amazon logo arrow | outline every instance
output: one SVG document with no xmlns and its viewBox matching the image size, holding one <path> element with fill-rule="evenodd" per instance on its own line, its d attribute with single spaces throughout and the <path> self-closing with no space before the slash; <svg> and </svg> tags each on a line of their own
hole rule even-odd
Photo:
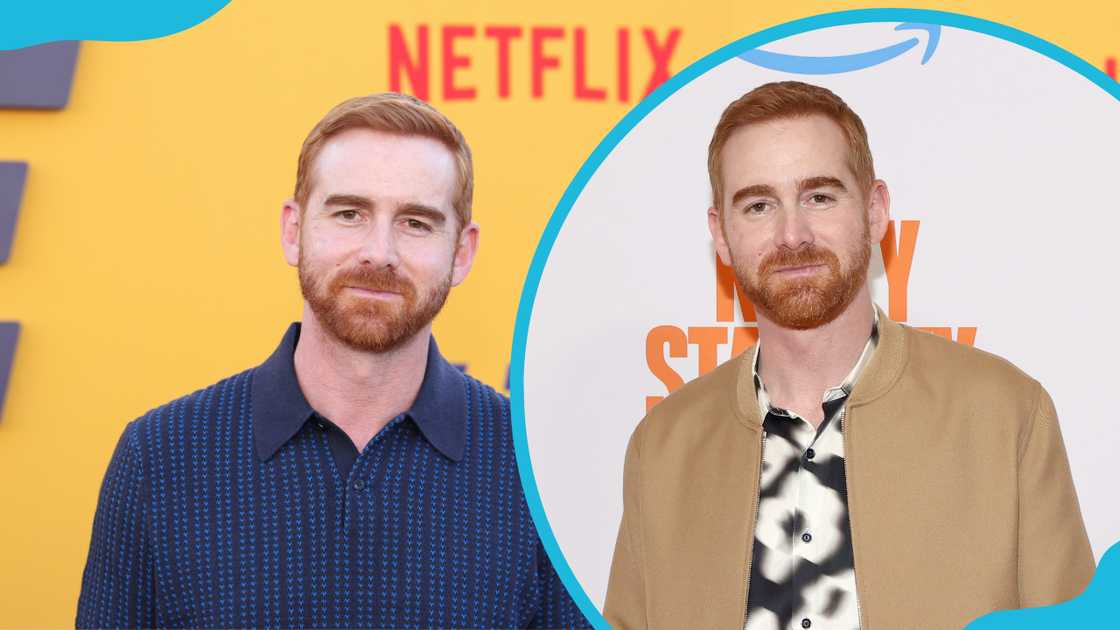
<svg viewBox="0 0 1120 630">
<path fill-rule="evenodd" d="M 759 49 L 753 49 L 740 54 L 738 58 L 758 66 L 787 73 L 817 75 L 845 73 L 868 68 L 888 61 L 905 53 L 920 44 L 920 38 L 912 37 L 904 41 L 878 49 L 860 53 L 831 56 L 805 56 L 772 52 Z M 912 30 L 925 30 L 928 34 L 927 44 L 921 61 L 923 65 L 929 61 L 938 45 L 942 28 L 939 24 L 902 23 L 895 27 L 895 31 Z"/>
</svg>

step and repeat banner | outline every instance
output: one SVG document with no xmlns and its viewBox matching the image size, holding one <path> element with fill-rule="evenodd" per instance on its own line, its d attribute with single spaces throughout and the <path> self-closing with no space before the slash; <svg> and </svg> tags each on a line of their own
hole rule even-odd
<svg viewBox="0 0 1120 630">
<path fill-rule="evenodd" d="M 765 80 L 806 77 L 805 59 L 848 58 L 854 65 L 810 77 L 846 98 L 867 122 L 880 176 L 892 186 L 894 222 L 872 263 L 875 297 L 891 317 L 1003 355 L 1045 383 L 1058 405 L 1088 529 L 1097 555 L 1120 537 L 1120 515 L 1109 505 L 1107 456 L 1119 443 L 1109 415 L 1111 281 L 1117 100 L 1070 64 L 1115 76 L 1120 7 L 1100 6 L 1078 12 L 1006 1 L 969 5 L 970 14 L 1026 30 L 1062 47 L 1051 55 L 988 33 L 927 23 L 898 30 L 898 21 L 809 30 L 767 43 L 765 60 L 742 50 L 714 65 L 707 55 L 754 32 L 837 8 L 810 2 L 615 3 L 423 2 L 389 4 L 340 0 L 318 5 L 213 0 L 164 22 L 108 10 L 119 3 L 71 11 L 39 3 L 0 24 L 0 511 L 0 628 L 71 626 L 101 478 L 124 424 L 157 405 L 264 361 L 301 308 L 296 272 L 284 263 L 279 240 L 281 203 L 292 194 L 298 150 L 309 129 L 333 104 L 355 95 L 395 89 L 426 98 L 458 124 L 474 150 L 480 249 L 473 271 L 436 320 L 435 333 L 446 358 L 503 392 L 523 376 L 524 412 L 515 421 L 531 505 L 568 581 L 578 578 L 589 601 L 600 606 L 621 505 L 621 465 L 626 437 L 649 406 L 753 342 L 753 324 L 728 270 L 716 264 L 707 232 L 705 148 L 717 115 L 732 98 Z M 523 286 L 535 292 L 536 302 L 518 311 Z M 921 7 L 957 10 L 955 2 L 928 2 Z"/>
</svg>

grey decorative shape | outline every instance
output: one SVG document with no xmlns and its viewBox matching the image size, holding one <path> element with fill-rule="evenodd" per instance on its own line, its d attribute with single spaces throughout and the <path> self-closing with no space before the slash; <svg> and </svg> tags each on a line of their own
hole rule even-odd
<svg viewBox="0 0 1120 630">
<path fill-rule="evenodd" d="M 21 204 L 24 187 L 29 165 L 25 162 L 10 162 L 0 161 L 0 266 L 6 262 L 9 256 L 14 237 L 17 218 Z"/>
<path fill-rule="evenodd" d="M 61 109 L 66 106 L 71 90 L 79 45 L 79 41 L 61 41 L 9 51 L 0 51 L 0 108 L 15 109 Z"/>
<path fill-rule="evenodd" d="M 20 331 L 20 324 L 16 322 L 0 322 L 0 421 L 3 417 L 3 409 L 17 342 Z"/>
</svg>

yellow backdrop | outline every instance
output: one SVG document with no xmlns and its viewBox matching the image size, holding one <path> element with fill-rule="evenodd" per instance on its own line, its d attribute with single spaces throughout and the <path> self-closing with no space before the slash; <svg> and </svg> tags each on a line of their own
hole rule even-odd
<svg viewBox="0 0 1120 630">
<path fill-rule="evenodd" d="M 435 329 L 444 354 L 483 380 L 504 389 L 517 301 L 525 272 L 540 232 L 569 180 L 602 136 L 641 96 L 659 66 L 676 71 L 725 43 L 768 26 L 824 11 L 868 7 L 873 3 L 685 1 L 527 3 L 510 1 L 381 3 L 358 0 L 312 4 L 237 0 L 198 28 L 147 43 L 83 43 L 69 107 L 57 112 L 0 111 L 0 159 L 29 161 L 30 172 L 10 260 L 0 267 L 0 319 L 23 323 L 0 431 L 0 628 L 71 626 L 101 477 L 123 425 L 152 407 L 264 360 L 300 309 L 296 272 L 284 264 L 278 244 L 279 207 L 292 188 L 297 150 L 306 132 L 329 107 L 348 96 L 389 89 L 394 83 L 389 50 L 395 45 L 402 89 L 421 90 L 409 78 L 423 76 L 422 37 L 427 33 L 427 97 L 459 124 L 476 152 L 476 217 L 482 228 L 481 251 L 470 279 L 454 292 Z M 899 5 L 963 12 L 1011 25 L 1050 40 L 1104 69 L 1120 50 L 1120 3 L 1081 7 L 1003 0 L 996 2 L 892 2 Z"/>
</svg>

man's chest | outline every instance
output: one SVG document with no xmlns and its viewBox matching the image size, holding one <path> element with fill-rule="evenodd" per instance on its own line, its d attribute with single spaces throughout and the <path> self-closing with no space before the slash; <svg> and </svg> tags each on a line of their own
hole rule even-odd
<svg viewBox="0 0 1120 630">
<path fill-rule="evenodd" d="M 535 533 L 517 488 L 516 470 L 475 470 L 470 461 L 453 462 L 437 454 L 403 448 L 363 454 L 345 480 L 339 475 L 320 435 L 296 441 L 268 462 L 226 470 L 185 467 L 176 479 L 168 472 L 153 497 L 149 535 L 160 620 L 168 625 L 229 626 L 239 625 L 368 626 L 378 627 L 439 626 L 517 626 L 535 581 Z"/>
</svg>

